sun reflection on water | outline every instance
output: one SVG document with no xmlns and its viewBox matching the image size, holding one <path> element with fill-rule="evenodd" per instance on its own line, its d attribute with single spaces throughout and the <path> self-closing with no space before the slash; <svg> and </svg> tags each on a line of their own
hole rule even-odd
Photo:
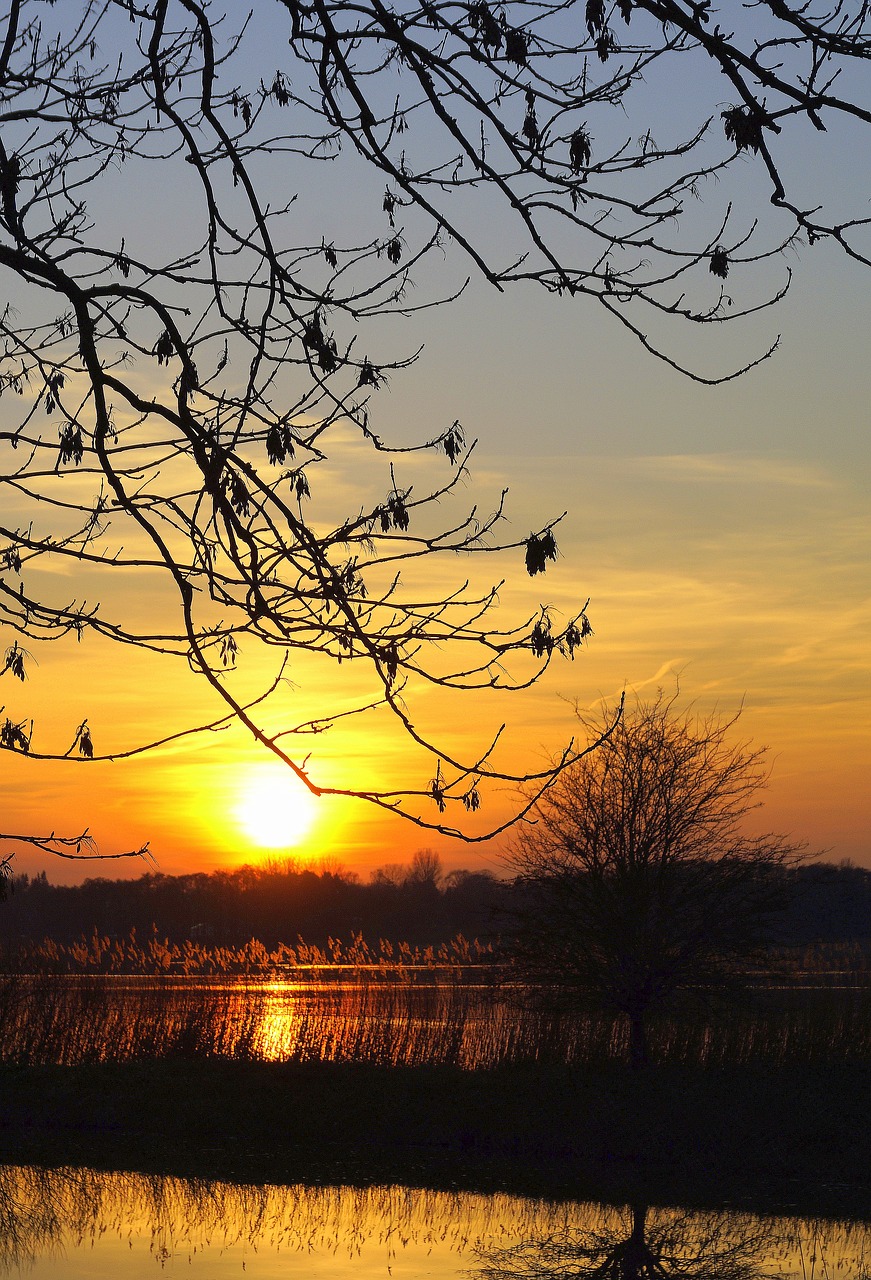
<svg viewBox="0 0 871 1280">
<path fill-rule="evenodd" d="M 293 1058 L 299 1042 L 300 1017 L 297 999 L 292 991 L 279 984 L 270 984 L 265 989 L 259 1025 L 255 1039 L 257 1056 L 266 1061 L 281 1061 Z"/>
</svg>

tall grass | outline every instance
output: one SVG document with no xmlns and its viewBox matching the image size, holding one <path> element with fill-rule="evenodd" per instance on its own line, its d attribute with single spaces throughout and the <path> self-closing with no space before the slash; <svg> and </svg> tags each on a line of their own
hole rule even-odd
<svg viewBox="0 0 871 1280">
<path fill-rule="evenodd" d="M 1 955 L 3 971 L 25 974 L 120 974 L 149 976 L 170 975 L 190 977 L 271 976 L 292 971 L 297 980 L 328 969 L 334 981 L 343 976 L 355 977 L 361 972 L 377 973 L 382 979 L 405 975 L 405 970 L 472 966 L 493 961 L 494 945 L 459 935 L 438 946 L 419 947 L 382 938 L 375 944 L 368 943 L 360 933 L 353 933 L 347 942 L 330 936 L 324 945 L 312 944 L 299 937 L 294 944 L 280 943 L 272 950 L 255 937 L 237 946 L 187 939 L 180 943 L 161 938 L 155 925 L 146 938 L 140 940 L 134 928 L 125 938 L 102 935 L 98 929 L 72 943 L 61 943 L 51 938 L 21 942 Z"/>
<path fill-rule="evenodd" d="M 8 975 L 0 981 L 0 1061 L 21 1064 L 121 1062 L 145 1058 L 227 1058 L 239 1061 L 352 1062 L 394 1067 L 432 1064 L 482 1070 L 509 1063 L 610 1064 L 628 1058 L 628 1030 L 622 1021 L 591 1006 L 570 1012 L 546 1011 L 519 994 L 457 980 L 422 983 L 409 977 L 385 982 L 364 973 L 358 981 L 338 983 L 217 982 L 117 978 Z M 703 1012 L 688 1006 L 661 1015 L 651 1026 L 651 1051 L 655 1061 L 707 1066 L 763 1064 L 871 1062 L 871 987 L 836 990 L 771 990 L 757 993 L 750 1003 Z"/>
</svg>

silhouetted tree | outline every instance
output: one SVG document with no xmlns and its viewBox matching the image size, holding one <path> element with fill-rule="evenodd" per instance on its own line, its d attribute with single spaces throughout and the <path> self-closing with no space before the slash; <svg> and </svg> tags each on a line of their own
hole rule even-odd
<svg viewBox="0 0 871 1280">
<path fill-rule="evenodd" d="M 774 1235 L 771 1224 L 740 1217 L 731 1212 L 691 1213 L 684 1210 L 650 1210 L 646 1204 L 637 1202 L 622 1210 L 603 1210 L 598 1226 L 524 1240 L 506 1247 L 478 1248 L 479 1264 L 471 1274 L 475 1280 L 540 1280 L 557 1276 L 564 1280 L 757 1280 L 765 1274 L 764 1260 L 784 1240 Z"/>
<path fill-rule="evenodd" d="M 525 977 L 555 983 L 565 992 L 577 986 L 629 1020 L 631 1061 L 638 1067 L 647 1061 L 647 1016 L 678 991 L 720 984 L 766 938 L 773 916 L 785 906 L 787 883 L 784 871 L 801 857 L 801 847 L 778 835 L 748 836 L 743 827 L 766 781 L 765 749 L 729 741 L 734 721 L 679 712 L 674 699 L 661 695 L 654 701 L 632 705 L 597 751 L 568 769 L 536 805 L 533 821 L 519 828 L 510 858 L 528 895 L 517 925 L 516 962 Z M 595 722 L 584 720 L 587 729 L 595 732 Z"/>
<path fill-rule="evenodd" d="M 413 886 L 439 890 L 444 878 L 440 855 L 432 849 L 421 849 L 414 853 L 406 878 L 406 883 Z"/>
<path fill-rule="evenodd" d="M 149 873 L 134 879 L 89 878 L 81 885 L 51 885 L 45 875 L 16 877 L 14 895 L 0 915 L 0 948 L 14 952 L 21 943 L 40 943 L 45 937 L 65 945 L 95 933 L 115 939 L 127 937 L 132 930 L 142 939 L 153 932 L 177 944 L 194 936 L 238 947 L 253 937 L 272 949 L 280 943 L 293 945 L 301 935 L 305 942 L 322 946 L 333 936 L 347 945 L 356 934 L 377 948 L 379 938 L 423 947 L 444 945 L 461 933 L 467 940 L 492 934 L 496 908 L 509 887 L 492 876 L 470 872 L 454 873 L 440 881 L 411 879 L 409 865 L 398 866 L 393 880 L 376 873 L 367 884 L 345 870 L 316 871 L 288 860 L 280 864 L 177 876 Z"/>
<path fill-rule="evenodd" d="M 478 809 L 481 781 L 522 782 L 530 776 L 498 764 L 492 741 L 464 756 L 428 736 L 408 706 L 418 686 L 455 690 L 525 687 L 558 651 L 571 656 L 590 631 L 580 600 L 570 604 L 560 625 L 545 606 L 514 623 L 495 619 L 496 587 L 405 585 L 417 562 L 494 550 L 503 509 L 444 514 L 465 481 L 470 448 L 459 420 L 423 428 L 421 447 L 443 455 L 445 478 L 417 490 L 406 472 L 408 445 L 392 451 L 373 426 L 372 398 L 413 356 L 382 350 L 382 318 L 441 301 L 436 291 L 412 304 L 410 287 L 421 259 L 441 253 L 447 240 L 497 288 L 517 279 L 594 301 L 651 351 L 679 367 L 660 328 L 685 322 L 716 326 L 779 301 L 790 279 L 787 269 L 753 270 L 799 237 L 832 239 L 861 264 L 869 220 L 836 210 L 829 218 L 811 166 L 792 179 L 787 148 L 808 133 L 871 124 L 865 100 L 870 17 L 858 0 L 819 10 L 770 2 L 743 9 L 734 32 L 695 0 L 474 3 L 263 0 L 246 16 L 204 0 L 68 0 L 63 5 L 7 0 L 0 22 L 0 260 L 7 305 L 0 316 L 0 390 L 17 406 L 2 422 L 0 621 L 10 633 L 1 673 L 23 681 L 31 666 L 26 642 L 92 634 L 182 660 L 210 687 L 221 708 L 213 727 L 236 720 L 316 793 L 353 794 L 432 829 L 458 830 L 448 813 Z M 354 714 L 387 712 L 421 751 L 419 782 L 329 786 L 296 742 Z M 320 658 L 331 670 L 322 712 L 276 730 L 263 704 L 280 685 L 289 655 Z M 304 228 L 323 216 L 314 172 L 347 152 L 366 162 L 342 238 Z M 98 759 L 100 736 L 85 717 L 56 750 L 38 750 L 27 706 L 15 706 L 0 726 L 0 749 L 45 758 Z M 232 678 L 241 652 L 275 651 L 275 680 L 253 701 Z M 553 519 L 509 544 L 535 577 L 557 556 Z M 499 236 L 483 231 L 478 188 L 485 187 L 515 221 L 517 241 L 499 260 Z M 339 694 L 335 666 L 366 667 L 372 693 L 351 706 Z M 150 625 L 118 603 L 141 578 L 157 603 Z M 356 488 L 340 510 L 325 470 L 346 457 Z M 361 447 L 391 461 L 367 489 L 350 432 Z M 754 165 L 749 209 L 730 175 Z M 554 768 L 534 776 L 544 786 L 575 755 L 570 744 Z M 755 203 L 766 193 L 780 218 L 756 219 Z M 169 720 L 162 742 L 194 732 Z M 41 847 L 76 852 L 45 836 Z M 674 114 L 676 82 L 686 97 Z M 464 286 L 448 281 L 447 301 Z"/>
</svg>

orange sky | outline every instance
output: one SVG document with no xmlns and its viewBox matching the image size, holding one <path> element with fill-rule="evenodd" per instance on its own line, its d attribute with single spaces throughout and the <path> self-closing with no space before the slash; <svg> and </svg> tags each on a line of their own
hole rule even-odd
<svg viewBox="0 0 871 1280">
<path fill-rule="evenodd" d="M 548 515 L 570 510 L 558 537 L 562 555 L 544 579 L 528 580 L 519 561 L 474 565 L 485 576 L 512 575 L 500 598 L 506 615 L 545 602 L 570 608 L 590 596 L 594 638 L 573 663 L 559 661 L 538 688 L 510 699 L 424 697 L 415 705 L 423 723 L 470 748 L 506 717 L 511 735 L 505 758 L 537 766 L 573 732 L 572 703 L 615 702 L 624 687 L 646 692 L 679 679 L 687 699 L 731 713 L 743 703 L 742 731 L 771 748 L 772 780 L 759 826 L 791 832 L 828 856 L 871 864 L 868 838 L 871 723 L 868 463 L 862 341 L 871 320 L 871 300 L 856 296 L 849 316 L 839 311 L 837 271 L 806 283 L 786 327 L 783 353 L 735 386 L 700 390 L 647 362 L 628 344 L 593 331 L 581 312 L 568 327 L 554 304 L 538 303 L 535 324 L 550 336 L 523 368 L 510 355 L 530 318 L 527 299 L 491 301 L 480 291 L 454 309 L 454 325 L 433 324 L 427 360 L 381 395 L 386 425 L 397 424 L 421 400 L 433 419 L 458 412 L 481 439 L 468 496 L 493 501 L 507 483 L 512 524 L 521 536 Z M 244 818 L 246 795 L 276 774 L 238 730 L 190 740 L 134 761 L 99 766 L 6 759 L 6 828 L 68 831 L 88 826 L 106 851 L 150 843 L 159 868 L 169 873 L 231 864 L 264 856 Z M 33 651 L 40 665 L 25 687 L 4 683 L 10 714 L 26 706 L 53 745 L 87 714 L 99 750 L 155 736 L 221 713 L 186 668 L 90 640 Z M 480 848 L 419 831 L 356 802 L 318 801 L 310 827 L 286 846 L 303 857 L 332 856 L 362 872 L 428 845 L 439 849 L 447 867 L 486 865 L 498 871 L 501 841 Z M 315 778 L 365 785 L 404 770 L 425 783 L 432 770 L 381 717 L 367 726 L 353 721 L 305 744 Z M 309 677 L 299 663 L 275 703 L 273 724 L 280 727 L 352 697 L 353 667 Z M 485 307 L 505 341 L 460 366 L 451 350 L 464 323 L 473 332 Z M 52 878 L 78 878 L 104 871 L 90 864 L 68 867 L 21 853 L 20 869 L 46 868 Z M 253 690 L 275 667 L 249 658 L 239 678 Z M 506 811 L 513 796 L 488 792 L 480 823 Z M 347 484 L 359 484 L 361 462 L 349 445 Z M 141 865 L 112 863 L 108 874 L 138 874 Z M 469 566 L 442 566 L 446 583 Z M 821 340 L 815 317 L 832 323 Z M 608 360 L 608 376 L 589 377 Z M 262 790 L 247 807 L 266 805 Z M 581 343 L 585 359 L 568 358 Z"/>
<path fill-rule="evenodd" d="M 574 732 L 573 706 L 615 705 L 623 689 L 652 693 L 679 680 L 687 701 L 731 715 L 743 705 L 742 733 L 771 749 L 772 776 L 765 810 L 753 817 L 754 826 L 789 832 L 830 857 L 871 865 L 871 527 L 867 336 L 871 329 L 871 280 L 825 244 L 789 257 L 797 278 L 785 306 L 738 329 L 718 328 L 687 337 L 684 353 L 703 368 L 732 366 L 783 335 L 777 355 L 733 384 L 699 387 L 656 361 L 582 298 L 556 298 L 521 287 L 500 296 L 477 281 L 450 307 L 388 322 L 384 329 L 401 353 L 427 344 L 421 361 L 373 394 L 371 420 L 381 437 L 400 443 L 432 437 L 456 418 L 479 443 L 461 501 L 487 509 L 510 487 L 505 537 L 520 539 L 566 509 L 558 534 L 561 556 L 542 579 L 526 577 L 520 552 L 490 564 L 484 556 L 439 566 L 429 584 L 448 587 L 473 572 L 482 583 L 507 578 L 499 606 L 507 620 L 546 603 L 568 615 L 589 597 L 594 637 L 573 663 L 558 661 L 538 687 L 511 698 L 410 691 L 418 723 L 472 754 L 506 721 L 505 763 L 538 769 Z M 274 766 L 236 729 L 189 739 L 134 760 L 98 765 L 3 756 L 3 831 L 73 834 L 88 827 L 106 853 L 149 843 L 159 870 L 171 873 L 233 865 L 272 853 L 270 832 L 253 830 L 278 782 Z M 0 698 L 10 719 L 36 719 L 35 748 L 65 749 L 86 716 L 98 751 L 121 748 L 218 717 L 223 711 L 187 668 L 86 637 L 81 644 L 29 645 L 35 661 L 26 685 L 3 676 Z M 304 858 L 334 857 L 360 872 L 408 858 L 420 847 L 437 847 L 447 868 L 485 866 L 498 871 L 503 838 L 482 847 L 427 833 L 356 802 L 323 800 L 286 848 Z M 395 776 L 424 786 L 434 769 L 382 715 L 350 721 L 300 744 L 315 780 L 347 786 L 379 785 Z M 296 658 L 266 717 L 277 730 L 372 694 L 351 664 L 325 669 Z M 356 514 L 367 486 L 383 493 L 386 468 L 345 441 L 319 484 L 333 513 Z M 141 873 L 142 863 L 66 864 L 21 849 L 15 867 L 59 879 Z M 347 193 L 338 169 L 325 175 L 312 226 L 327 240 L 347 217 Z M 100 603 L 138 617 L 160 617 L 167 604 L 140 579 L 120 583 Z M 244 652 L 236 685 L 253 696 L 275 675 L 276 658 Z M 119 169 L 108 220 L 135 222 L 141 195 Z M 467 825 L 475 833 L 506 814 L 516 797 L 496 789 Z M 396 464 L 399 485 L 428 483 L 439 460 L 410 458 Z M 436 286 L 447 293 L 468 268 L 448 254 Z M 848 193 L 868 165 L 830 165 Z M 497 235 L 483 211 L 480 234 Z M 84 588 L 69 574 L 70 597 Z"/>
</svg>

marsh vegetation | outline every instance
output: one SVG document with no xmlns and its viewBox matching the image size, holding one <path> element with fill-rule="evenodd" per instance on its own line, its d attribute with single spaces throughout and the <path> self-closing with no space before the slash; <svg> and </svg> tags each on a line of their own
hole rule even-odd
<svg viewBox="0 0 871 1280">
<path fill-rule="evenodd" d="M 594 999 L 562 1009 L 541 1001 L 534 990 L 505 986 L 485 971 L 411 968 L 382 972 L 344 970 L 341 981 L 325 980 L 310 971 L 305 980 L 198 979 L 87 975 L 7 975 L 0 984 L 0 1061 L 22 1065 L 121 1062 L 158 1058 L 220 1058 L 239 1061 L 360 1063 L 385 1067 L 444 1066 L 472 1070 L 527 1064 L 606 1066 L 627 1061 L 630 1031 L 626 1018 L 603 1011 Z M 695 992 L 684 993 L 650 1021 L 650 1049 L 655 1063 L 710 1066 L 871 1063 L 871 985 L 857 981 L 849 985 L 793 985 L 769 983 L 746 992 L 742 1000 L 708 1005 Z"/>
</svg>

